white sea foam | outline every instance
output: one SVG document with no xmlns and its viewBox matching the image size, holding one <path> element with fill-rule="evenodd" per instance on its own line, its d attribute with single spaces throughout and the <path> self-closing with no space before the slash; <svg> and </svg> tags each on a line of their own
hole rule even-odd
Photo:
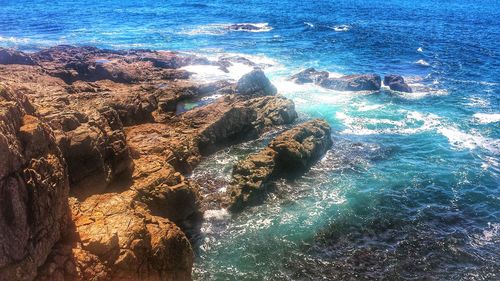
<svg viewBox="0 0 500 281">
<path fill-rule="evenodd" d="M 415 111 L 406 111 L 406 115 L 402 120 L 379 119 L 360 117 L 352 117 L 343 112 L 336 112 L 336 118 L 342 121 L 347 128 L 340 133 L 345 134 L 360 135 L 383 134 L 395 134 L 408 135 L 431 131 L 434 131 L 446 137 L 451 146 L 456 149 L 472 149 L 481 148 L 497 154 L 500 152 L 500 140 L 485 137 L 476 132 L 465 133 L 454 126 L 446 124 L 440 117 L 434 114 L 426 114 Z M 389 125 L 389 128 L 374 129 L 370 129 L 365 125 Z M 400 110 L 401 113 L 405 112 L 404 110 Z"/>
<path fill-rule="evenodd" d="M 419 65 L 427 67 L 431 65 L 426 61 L 422 59 L 419 60 L 415 62 L 415 63 Z"/>
<path fill-rule="evenodd" d="M 28 43 L 32 40 L 28 38 L 26 38 L 10 37 L 6 37 L 0 36 L 0 42 L 5 42 L 18 44 L 23 43 Z"/>
<path fill-rule="evenodd" d="M 356 104 L 358 107 L 358 111 L 362 112 L 375 110 L 378 109 L 382 108 L 385 105 L 379 104 L 373 104 L 369 105 L 363 102 L 363 103 Z"/>
<path fill-rule="evenodd" d="M 412 93 L 400 92 L 398 92 L 398 95 L 406 99 L 413 100 L 421 99 L 425 97 L 432 96 L 441 96 L 448 95 L 448 91 L 447 91 L 443 89 L 429 89 L 431 88 L 424 89 L 420 89 L 416 88 Z M 413 89 L 412 85 L 409 86 Z"/>
<path fill-rule="evenodd" d="M 351 26 L 349 25 L 343 24 L 341 25 L 337 25 L 332 27 L 328 27 L 330 28 L 337 32 L 346 32 L 350 30 L 351 28 Z"/>
<path fill-rule="evenodd" d="M 253 70 L 253 66 L 244 63 L 232 62 L 231 66 L 227 67 L 228 72 L 225 72 L 216 65 L 189 65 L 181 68 L 194 74 L 192 78 L 199 81 L 208 82 L 212 82 L 220 80 L 237 80 L 247 73 Z M 228 57 L 232 56 L 243 57 L 249 60 L 267 72 L 279 70 L 281 66 L 277 61 L 263 55 L 252 55 L 233 53 L 212 53 L 210 54 L 200 54 L 206 57 L 211 61 L 216 62 L 222 57 Z"/>
<path fill-rule="evenodd" d="M 478 121 L 478 122 L 484 124 L 500 122 L 500 113 L 494 113 L 490 114 L 484 113 L 477 113 L 472 116 Z"/>
<path fill-rule="evenodd" d="M 471 107 L 477 107 L 486 108 L 490 106 L 490 102 L 489 101 L 484 99 L 480 97 L 469 97 L 471 98 L 467 98 L 468 102 L 467 105 Z"/>
<path fill-rule="evenodd" d="M 64 38 L 60 38 L 60 40 L 49 40 L 32 38 L 18 37 L 8 37 L 0 36 L 0 43 L 14 44 L 15 45 L 30 44 L 38 46 L 51 46 L 63 43 L 65 42 Z"/>
<path fill-rule="evenodd" d="M 230 215 L 226 209 L 220 209 L 216 210 L 206 210 L 203 215 L 204 219 L 211 220 L 222 220 L 227 219 L 231 216 Z"/>
<path fill-rule="evenodd" d="M 419 47 L 417 50 L 417 52 L 421 52 L 420 53 L 424 51 L 422 47 Z"/>
<path fill-rule="evenodd" d="M 313 26 L 314 28 L 314 24 L 309 22 L 304 22 L 305 26 L 306 24 L 307 26 L 312 28 Z"/>
<path fill-rule="evenodd" d="M 241 32 L 252 32 L 256 33 L 261 32 L 267 32 L 273 29 L 268 23 L 238 23 L 238 25 L 250 25 L 258 29 L 243 29 L 235 30 L 229 28 L 235 24 L 227 23 L 217 23 L 215 24 L 209 24 L 205 25 L 197 26 L 190 28 L 184 29 L 178 32 L 178 34 L 194 36 L 195 35 L 223 35 L 227 33 L 232 31 Z"/>
<path fill-rule="evenodd" d="M 500 152 L 500 140 L 488 138 L 475 134 L 471 134 L 465 133 L 451 126 L 443 127 L 436 129 L 439 133 L 448 138 L 449 143 L 454 147 L 460 149 L 474 149 L 479 147 L 490 151 L 494 153 Z"/>
</svg>

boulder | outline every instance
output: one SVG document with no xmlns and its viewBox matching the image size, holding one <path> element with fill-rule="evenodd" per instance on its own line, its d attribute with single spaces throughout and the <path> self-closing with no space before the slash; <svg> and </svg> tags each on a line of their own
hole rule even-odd
<svg viewBox="0 0 500 281">
<path fill-rule="evenodd" d="M 293 75 L 288 79 L 298 84 L 314 83 L 317 84 L 321 83 L 321 81 L 328 78 L 330 74 L 326 71 L 318 71 L 314 68 L 308 68 L 296 74 Z"/>
<path fill-rule="evenodd" d="M 353 75 L 343 76 L 339 78 L 327 78 L 320 81 L 319 85 L 325 88 L 340 91 L 373 91 L 380 90 L 381 86 L 381 77 L 376 74 L 362 74 L 358 75 Z"/>
<path fill-rule="evenodd" d="M 261 69 L 256 69 L 242 76 L 237 83 L 236 90 L 239 94 L 244 95 L 258 95 L 263 96 L 270 95 L 274 95 L 278 92 L 276 88 L 265 75 Z"/>
<path fill-rule="evenodd" d="M 31 58 L 31 56 L 22 52 L 10 49 L 0 48 L 0 64 L 11 64 L 32 65 L 36 65 L 35 61 Z"/>
<path fill-rule="evenodd" d="M 21 280 L 34 280 L 38 269 L 46 260 L 55 244 L 61 237 L 68 223 L 68 206 L 67 202 L 69 186 L 66 164 L 58 147 L 53 133 L 49 126 L 37 117 L 33 107 L 23 94 L 21 90 L 0 85 L 0 154 L 2 158 L 0 165 L 0 281 Z"/>
<path fill-rule="evenodd" d="M 405 82 L 403 77 L 399 75 L 396 75 L 392 74 L 390 75 L 386 75 L 384 78 L 384 84 L 390 88 L 392 90 L 402 92 L 406 92 L 411 93 L 412 91 L 411 87 L 407 84 Z"/>
<path fill-rule="evenodd" d="M 284 132 L 275 138 L 269 145 L 270 148 L 277 152 L 276 161 L 280 170 L 287 172 L 302 171 L 307 169 L 325 153 L 332 146 L 331 133 L 331 129 L 329 125 L 326 121 L 320 119 L 316 119 L 301 124 L 291 129 Z"/>
<path fill-rule="evenodd" d="M 228 191 L 230 199 L 229 210 L 233 212 L 238 212 L 247 206 L 259 203 L 268 189 L 268 184 L 271 179 L 280 176 L 295 176 L 305 171 L 319 159 L 332 146 L 330 127 L 326 121 L 317 119 L 304 123 L 284 132 L 275 138 L 269 145 L 269 146 L 258 152 L 250 155 L 245 159 L 239 162 L 234 166 L 232 177 L 233 179 L 232 184 Z"/>
</svg>

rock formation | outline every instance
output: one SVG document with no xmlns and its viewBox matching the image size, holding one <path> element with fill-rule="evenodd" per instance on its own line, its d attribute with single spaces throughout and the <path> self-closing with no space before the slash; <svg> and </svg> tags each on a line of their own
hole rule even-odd
<svg viewBox="0 0 500 281">
<path fill-rule="evenodd" d="M 330 78 L 328 72 L 324 71 L 318 71 L 312 67 L 295 74 L 288 78 L 298 84 L 313 83 L 325 88 L 340 91 L 376 91 L 381 89 L 381 77 L 376 74 L 360 74 L 343 76 L 338 78 Z"/>
<path fill-rule="evenodd" d="M 191 74 L 179 68 L 192 64 L 209 64 L 222 67 L 233 60 L 210 61 L 200 57 L 169 52 L 139 50 L 135 51 L 115 51 L 86 47 L 58 46 L 35 53 L 24 53 L 9 49 L 0 49 L 0 153 L 4 158 L 0 165 L 0 280 L 190 280 L 194 254 L 189 239 L 199 231 L 201 217 L 199 186 L 185 177 L 200 162 L 201 157 L 231 144 L 255 137 L 275 125 L 290 124 L 297 117 L 293 102 L 277 94 L 275 88 L 261 70 L 255 70 L 241 78 L 238 82 L 224 81 L 202 84 L 189 80 Z M 177 110 L 180 103 L 212 95 L 221 96 L 210 104 L 205 104 L 183 113 Z"/>
<path fill-rule="evenodd" d="M 43 264 L 50 253 L 54 245 L 58 242 L 67 226 L 68 210 L 68 194 L 69 188 L 66 164 L 61 152 L 57 145 L 53 132 L 49 126 L 40 120 L 34 108 L 23 93 L 22 89 L 13 88 L 0 84 L 0 154 L 2 158 L 0 165 L 0 280 L 33 280 L 37 272 L 37 268 Z"/>
<path fill-rule="evenodd" d="M 274 139 L 269 146 L 258 152 L 250 155 L 245 159 L 239 162 L 234 166 L 233 173 L 233 182 L 231 188 L 229 189 L 230 203 L 229 209 L 234 212 L 241 211 L 245 206 L 258 203 L 261 199 L 267 188 L 267 184 L 273 177 L 295 175 L 306 170 L 328 150 L 332 144 L 330 127 L 326 121 L 317 119 L 300 124 L 291 129 L 284 132 Z"/>
<path fill-rule="evenodd" d="M 384 83 L 387 87 L 388 85 L 391 90 L 402 92 L 406 92 L 411 93 L 412 91 L 411 87 L 406 83 L 405 82 L 403 77 L 399 75 L 395 75 L 391 74 L 392 75 L 386 75 L 384 78 Z"/>
<path fill-rule="evenodd" d="M 256 69 L 246 74 L 239 79 L 236 89 L 239 94 L 244 95 L 276 95 L 277 91 L 276 87 L 272 84 L 261 69 Z"/>
<path fill-rule="evenodd" d="M 318 71 L 314 68 L 308 68 L 298 73 L 291 76 L 290 79 L 291 80 L 298 84 L 314 83 L 316 84 L 320 83 L 323 79 L 327 79 L 329 77 L 329 73 L 326 71 Z"/>
<path fill-rule="evenodd" d="M 373 91 L 380 90 L 381 84 L 381 79 L 379 75 L 373 74 L 363 74 L 361 75 L 351 75 L 343 76 L 339 78 L 329 78 L 321 80 L 319 85 L 325 88 L 342 91 Z"/>
</svg>

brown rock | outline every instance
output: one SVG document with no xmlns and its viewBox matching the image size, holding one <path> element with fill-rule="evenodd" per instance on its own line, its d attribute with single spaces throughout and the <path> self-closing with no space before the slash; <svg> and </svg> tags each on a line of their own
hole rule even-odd
<svg viewBox="0 0 500 281">
<path fill-rule="evenodd" d="M 258 152 L 250 155 L 245 159 L 237 163 L 233 169 L 233 180 L 231 188 L 229 189 L 230 203 L 229 209 L 233 212 L 241 211 L 246 206 L 260 203 L 269 187 L 268 182 L 275 177 L 283 175 L 286 176 L 295 176 L 309 168 L 316 161 L 331 147 L 332 143 L 330 133 L 330 127 L 327 122 L 319 119 L 316 119 L 311 121 L 304 123 L 282 133 L 271 142 L 269 146 Z"/>
<path fill-rule="evenodd" d="M 65 162 L 57 145 L 51 129 L 34 115 L 33 108 L 24 95 L 17 90 L 0 85 L 0 152 L 3 158 L 0 164 L 0 280 L 31 280 L 35 277 L 38 267 L 44 263 L 51 250 L 58 240 L 66 227 L 68 214 L 67 199 L 69 188 Z"/>
<path fill-rule="evenodd" d="M 95 195 L 82 202 L 72 201 L 72 210 L 78 244 L 73 250 L 76 263 L 76 280 L 86 280 L 96 278 L 100 280 L 158 280 L 173 281 L 191 280 L 191 270 L 193 262 L 193 253 L 189 241 L 180 229 L 167 219 L 150 215 L 146 207 L 142 204 L 132 200 L 133 195 L 128 193 L 118 194 L 112 194 Z"/>
<path fill-rule="evenodd" d="M 11 49 L 0 48 L 0 64 L 13 64 L 30 65 L 34 65 L 35 63 L 31 56 L 22 52 L 21 52 Z"/>
</svg>

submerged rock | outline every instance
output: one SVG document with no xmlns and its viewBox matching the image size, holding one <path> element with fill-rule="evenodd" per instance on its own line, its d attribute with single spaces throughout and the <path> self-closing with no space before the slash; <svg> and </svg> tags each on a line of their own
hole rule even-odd
<svg viewBox="0 0 500 281">
<path fill-rule="evenodd" d="M 324 79 L 319 82 L 319 85 L 325 88 L 340 91 L 373 91 L 380 90 L 381 86 L 381 77 L 376 74 L 359 74 L 357 75 L 351 75 L 343 76 L 339 78 L 330 78 Z"/>
<path fill-rule="evenodd" d="M 384 78 L 384 84 L 390 88 L 392 90 L 402 92 L 406 92 L 411 93 L 412 91 L 411 87 L 406 83 L 405 82 L 403 77 L 399 75 L 395 75 L 394 74 L 390 75 L 386 75 Z"/>
<path fill-rule="evenodd" d="M 313 164 L 330 148 L 332 144 L 330 127 L 326 121 L 317 119 L 304 123 L 282 133 L 271 142 L 269 146 L 258 152 L 250 155 L 245 159 L 239 162 L 234 166 L 232 175 L 233 181 L 231 188 L 229 189 L 230 203 L 229 209 L 233 212 L 237 212 L 242 210 L 246 206 L 259 203 L 268 188 L 267 184 L 273 177 L 282 176 L 295 176 L 305 171 Z"/>
<path fill-rule="evenodd" d="M 258 31 L 262 29 L 261 27 L 251 24 L 232 24 L 227 27 L 227 29 L 235 31 Z"/>
<path fill-rule="evenodd" d="M 254 69 L 254 70 L 246 74 L 239 79 L 236 89 L 239 94 L 244 95 L 259 95 L 263 96 L 270 95 L 276 95 L 277 91 L 276 87 L 272 84 L 261 69 Z"/>
<path fill-rule="evenodd" d="M 329 77 L 329 73 L 326 71 L 318 71 L 314 68 L 308 68 L 296 74 L 292 75 L 289 79 L 293 81 L 298 84 L 302 84 L 311 83 L 319 84 L 323 79 L 325 79 Z"/>
</svg>

